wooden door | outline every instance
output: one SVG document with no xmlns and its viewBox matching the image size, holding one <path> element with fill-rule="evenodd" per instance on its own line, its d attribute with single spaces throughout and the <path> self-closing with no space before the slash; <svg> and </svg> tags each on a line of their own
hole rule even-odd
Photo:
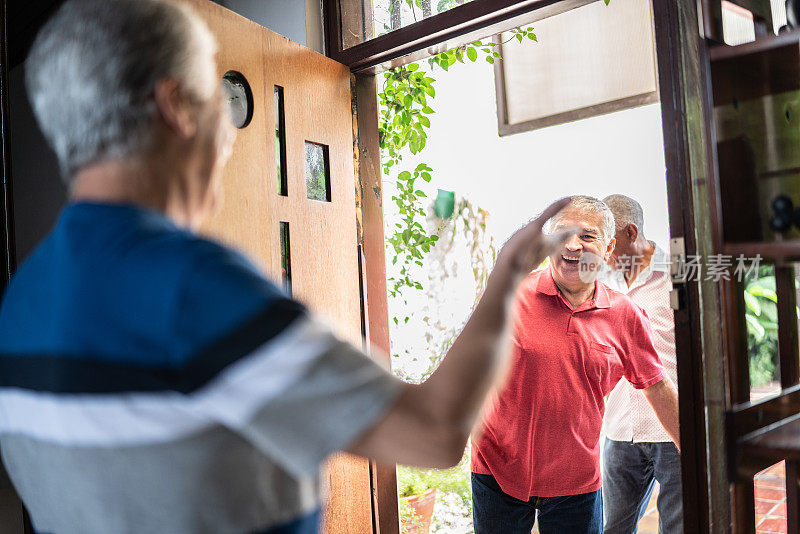
<svg viewBox="0 0 800 534">
<path fill-rule="evenodd" d="M 774 201 L 782 193 L 800 206 L 795 173 L 800 125 L 795 121 L 793 104 L 800 94 L 798 29 L 774 36 L 770 0 L 704 0 L 654 1 L 670 198 L 680 200 L 671 217 L 672 235 L 685 235 L 685 255 L 699 257 L 706 273 L 677 285 L 676 338 L 678 342 L 685 522 L 687 531 L 750 533 L 759 532 L 800 532 L 800 446 L 800 368 L 795 261 L 800 260 L 800 235 L 775 217 L 782 211 Z M 747 308 L 756 309 L 744 288 L 750 280 L 737 273 L 739 259 L 758 259 L 774 285 L 770 292 L 777 330 L 775 362 L 779 376 L 771 396 L 763 397 L 751 376 L 750 356 L 755 335 L 748 333 Z M 733 46 L 725 42 L 743 42 L 721 18 L 724 11 L 744 14 L 757 41 Z M 779 462 L 781 466 L 768 471 L 770 496 L 761 503 L 754 485 L 755 474 Z M 710 266 L 721 261 L 729 264 L 724 277 L 708 276 Z M 681 343 L 687 348 L 688 359 L 682 359 Z"/>
<path fill-rule="evenodd" d="M 224 172 L 224 203 L 218 214 L 205 225 L 204 232 L 247 253 L 271 279 L 279 282 L 283 273 L 281 223 L 288 224 L 288 245 L 292 295 L 329 321 L 341 336 L 360 346 L 362 332 L 359 278 L 350 77 L 348 68 L 206 0 L 187 0 L 204 18 L 219 42 L 217 58 L 220 80 L 227 71 L 242 73 L 252 91 L 253 109 L 250 124 L 239 130 L 232 157 Z M 329 494 L 323 530 L 333 533 L 372 533 L 372 521 L 369 464 L 363 459 L 341 455 L 327 462 L 323 484 Z M 322 167 L 327 169 L 330 185 L 320 201 L 308 198 L 306 179 L 306 150 L 322 155 Z M 284 159 L 285 190 L 280 192 L 279 159 Z M 283 121 L 276 100 L 276 86 L 283 94 Z M 283 129 L 284 158 L 277 144 Z"/>
</svg>

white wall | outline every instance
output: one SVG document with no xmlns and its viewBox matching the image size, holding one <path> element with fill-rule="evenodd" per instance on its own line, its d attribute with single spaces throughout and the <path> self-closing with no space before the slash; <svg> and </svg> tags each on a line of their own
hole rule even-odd
<svg viewBox="0 0 800 534">
<path fill-rule="evenodd" d="M 453 190 L 457 195 L 465 193 L 490 213 L 493 234 L 503 241 L 516 228 L 557 198 L 570 194 L 586 194 L 601 197 L 614 193 L 624 193 L 642 203 L 645 216 L 645 235 L 664 247 L 669 240 L 664 159 L 660 107 L 656 104 L 501 138 L 498 134 L 493 71 L 488 62 L 454 66 L 450 72 L 435 71 L 436 95 L 428 145 L 419 159 L 434 167 L 433 188 Z"/>
</svg>

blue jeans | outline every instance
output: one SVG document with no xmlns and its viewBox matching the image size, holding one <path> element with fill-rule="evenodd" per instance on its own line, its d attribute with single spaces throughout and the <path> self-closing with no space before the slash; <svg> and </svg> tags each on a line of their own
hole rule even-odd
<svg viewBox="0 0 800 534">
<path fill-rule="evenodd" d="M 473 521 L 475 534 L 530 534 L 538 511 L 538 526 L 540 534 L 602 534 L 602 490 L 584 494 L 559 497 L 532 497 L 527 501 L 519 500 L 504 493 L 492 475 L 472 473 Z"/>
<path fill-rule="evenodd" d="M 661 485 L 657 501 L 660 534 L 680 534 L 683 530 L 680 453 L 672 442 L 642 443 L 620 442 L 607 439 L 604 446 L 603 468 L 604 532 L 608 534 L 631 534 L 636 532 L 638 521 L 644 513 L 656 480 Z"/>
</svg>

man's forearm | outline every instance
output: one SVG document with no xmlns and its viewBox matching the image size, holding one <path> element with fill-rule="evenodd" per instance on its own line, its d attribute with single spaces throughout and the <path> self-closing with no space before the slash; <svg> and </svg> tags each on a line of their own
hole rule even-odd
<svg viewBox="0 0 800 534">
<path fill-rule="evenodd" d="M 482 299 L 439 367 L 422 386 L 441 412 L 439 416 L 444 420 L 456 422 L 467 435 L 476 419 L 487 393 L 497 379 L 509 353 L 511 323 L 509 319 L 515 289 L 522 276 L 493 272 Z"/>
<path fill-rule="evenodd" d="M 404 384 L 405 390 L 388 416 L 347 450 L 351 452 L 381 461 L 428 467 L 445 468 L 456 464 L 460 459 L 472 426 L 477 418 L 485 396 L 498 374 L 498 369 L 506 359 L 507 347 L 502 346 L 509 338 L 507 330 L 513 289 L 502 284 L 514 282 L 501 275 L 498 279 L 489 279 L 485 293 L 461 334 L 456 340 L 439 367 L 428 380 L 419 385 Z"/>
<path fill-rule="evenodd" d="M 679 415 L 678 396 L 676 388 L 668 378 L 665 379 L 649 387 L 642 390 L 646 398 L 653 408 L 654 412 L 666 431 L 670 436 L 677 447 L 680 449 L 679 420 Z"/>
</svg>

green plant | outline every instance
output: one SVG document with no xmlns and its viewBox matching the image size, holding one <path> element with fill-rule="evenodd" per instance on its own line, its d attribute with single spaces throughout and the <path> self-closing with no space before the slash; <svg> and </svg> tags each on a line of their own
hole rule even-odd
<svg viewBox="0 0 800 534">
<path fill-rule="evenodd" d="M 778 350 L 777 297 L 775 286 L 774 268 L 770 266 L 761 266 L 759 270 L 758 277 L 747 280 L 744 292 L 744 298 L 746 306 L 745 320 L 747 324 L 750 379 L 751 387 L 757 387 L 778 379 L 777 372 Z"/>
<path fill-rule="evenodd" d="M 405 499 L 400 499 L 398 505 L 399 518 L 401 527 L 401 534 L 410 534 L 410 530 L 408 526 L 419 522 L 422 518 Z"/>
<path fill-rule="evenodd" d="M 471 489 L 469 471 L 469 456 L 466 452 L 457 466 L 445 470 L 429 469 L 423 469 L 405 466 L 397 466 L 398 494 L 400 498 L 421 494 L 429 489 L 436 488 L 439 493 L 452 493 L 457 495 L 466 506 L 471 502 Z"/>
<path fill-rule="evenodd" d="M 437 238 L 427 232 L 421 223 L 421 217 L 426 216 L 421 202 L 427 195 L 418 187 L 417 180 L 431 182 L 433 169 L 425 163 L 420 163 L 412 169 L 401 169 L 404 153 L 418 154 L 425 148 L 431 123 L 430 117 L 435 111 L 428 105 L 435 96 L 435 79 L 416 62 L 384 72 L 382 89 L 378 92 L 379 114 L 379 140 L 381 151 L 383 172 L 389 176 L 396 172 L 394 195 L 390 198 L 397 206 L 402 218 L 387 234 L 387 246 L 391 247 L 392 265 L 398 265 L 399 273 L 388 278 L 388 292 L 393 297 L 401 297 L 405 288 L 417 290 L 422 288 L 421 282 L 413 277 L 414 265 L 421 266 L 423 256 L 435 245 Z M 427 63 L 431 71 L 435 68 L 447 70 L 456 63 L 475 62 L 481 55 L 489 64 L 502 57 L 499 51 L 502 43 L 476 41 L 430 57 Z M 532 27 L 513 29 L 510 40 L 537 40 Z M 400 318 L 394 317 L 395 324 L 399 324 Z"/>
</svg>

